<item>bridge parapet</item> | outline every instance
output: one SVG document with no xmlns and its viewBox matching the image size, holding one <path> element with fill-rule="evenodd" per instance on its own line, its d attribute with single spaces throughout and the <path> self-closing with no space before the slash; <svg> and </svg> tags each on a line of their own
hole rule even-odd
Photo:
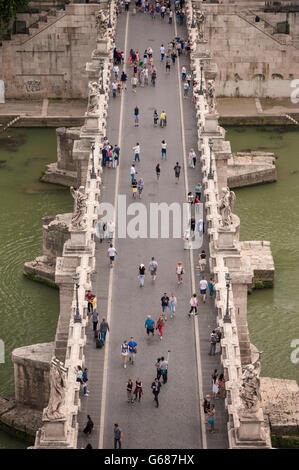
<svg viewBox="0 0 299 470">
<path fill-rule="evenodd" d="M 117 17 L 116 12 L 116 1 L 112 0 L 110 6 L 110 18 L 112 27 L 108 29 L 108 13 L 104 9 L 104 14 L 99 13 L 104 8 L 98 8 L 95 14 L 100 14 L 97 19 L 98 37 L 97 48 L 92 54 L 92 62 L 86 64 L 89 80 L 89 101 L 84 124 L 80 131 L 79 139 L 74 142 L 73 156 L 78 163 L 78 189 L 70 188 L 74 199 L 74 210 L 70 227 L 70 239 L 65 243 L 62 257 L 57 258 L 55 280 L 60 288 L 60 312 L 55 341 L 55 355 L 51 363 L 50 397 L 48 406 L 43 413 L 43 427 L 38 430 L 34 448 L 77 448 L 78 426 L 77 418 L 80 407 L 80 383 L 76 381 L 76 366 L 83 367 L 85 362 L 84 353 L 84 346 L 86 342 L 87 304 L 85 297 L 86 290 L 91 289 L 91 276 L 95 268 L 95 235 L 97 219 L 97 207 L 100 193 L 102 166 L 99 158 L 101 145 L 106 132 L 106 125 L 110 78 L 113 64 L 113 50 Z"/>
<path fill-rule="evenodd" d="M 214 85 L 217 69 L 211 60 L 211 53 L 206 49 L 205 26 L 200 11 L 195 10 L 191 0 L 186 4 L 188 33 L 191 44 L 191 65 L 194 75 L 193 101 L 195 105 L 198 133 L 198 146 L 203 177 L 202 183 L 205 200 L 207 228 L 210 251 L 210 272 L 214 274 L 216 282 L 215 289 L 216 293 L 215 304 L 217 312 L 217 323 L 222 333 L 221 346 L 221 360 L 226 378 L 227 395 L 225 401 L 228 417 L 228 432 L 230 448 L 271 448 L 270 437 L 265 428 L 259 388 L 259 375 L 260 369 L 259 354 L 253 356 L 249 338 L 247 323 L 245 323 L 245 337 L 241 347 L 240 335 L 241 325 L 238 319 L 240 311 L 235 286 L 241 289 L 243 297 L 247 294 L 247 285 L 252 281 L 253 273 L 250 264 L 246 264 L 242 258 L 239 239 L 240 220 L 233 212 L 235 196 L 227 187 L 227 161 L 231 154 L 230 144 L 224 141 L 226 131 L 219 126 Z M 246 290 L 242 290 L 243 285 Z"/>
</svg>

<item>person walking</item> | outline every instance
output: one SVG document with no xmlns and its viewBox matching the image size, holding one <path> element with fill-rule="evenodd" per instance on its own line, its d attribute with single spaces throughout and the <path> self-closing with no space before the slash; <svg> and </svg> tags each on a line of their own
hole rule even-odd
<svg viewBox="0 0 299 470">
<path fill-rule="evenodd" d="M 135 200 L 136 198 L 137 190 L 138 182 L 137 184 L 137 180 L 135 177 L 132 184 L 132 196 Z"/>
<path fill-rule="evenodd" d="M 136 164 L 132 164 L 131 166 L 130 173 L 131 180 L 131 184 L 133 184 L 135 177 L 136 172 L 135 165 Z"/>
<path fill-rule="evenodd" d="M 144 187 L 144 183 L 143 178 L 140 177 L 138 181 L 137 186 L 139 197 L 140 200 L 141 198 L 142 192 Z"/>
<path fill-rule="evenodd" d="M 153 319 L 152 320 L 151 315 L 148 315 L 145 321 L 145 327 L 148 338 L 150 333 L 151 333 L 153 337 L 154 335 L 155 323 Z"/>
<path fill-rule="evenodd" d="M 210 350 L 208 354 L 211 355 L 215 355 L 216 350 L 217 338 L 215 330 L 214 329 L 210 335 L 210 341 L 209 339 L 210 344 Z"/>
<path fill-rule="evenodd" d="M 136 105 L 134 109 L 134 117 L 135 127 L 138 127 L 139 125 L 139 109 L 137 105 Z"/>
<path fill-rule="evenodd" d="M 161 143 L 161 160 L 163 160 L 163 155 L 166 161 L 167 159 L 167 144 L 165 140 L 163 139 Z"/>
<path fill-rule="evenodd" d="M 160 337 L 160 340 L 162 340 L 163 336 L 163 331 L 165 324 L 165 320 L 162 315 L 160 315 L 158 320 L 156 324 L 156 329 L 158 329 Z"/>
<path fill-rule="evenodd" d="M 198 302 L 197 298 L 196 293 L 194 293 L 190 300 L 190 306 L 191 306 L 190 310 L 188 314 L 189 318 L 190 318 L 193 311 L 195 312 L 194 315 L 197 315 L 197 310 Z"/>
<path fill-rule="evenodd" d="M 141 379 L 138 377 L 135 382 L 135 388 L 134 393 L 135 397 L 135 401 L 137 401 L 137 397 L 138 397 L 138 401 L 140 402 L 142 394 L 143 394 L 143 385 Z"/>
<path fill-rule="evenodd" d="M 134 147 L 133 146 L 134 156 L 134 160 L 136 163 L 137 159 L 140 163 L 140 146 L 138 141 Z"/>
<path fill-rule="evenodd" d="M 207 261 L 207 256 L 204 249 L 203 249 L 199 255 L 199 260 L 200 270 L 202 273 L 205 269 Z M 204 233 L 204 226 L 202 230 L 198 230 L 201 234 L 201 232 Z"/>
<path fill-rule="evenodd" d="M 155 68 L 154 67 L 151 73 L 151 81 L 153 86 L 155 87 L 156 83 L 157 76 L 157 72 Z"/>
<path fill-rule="evenodd" d="M 160 392 L 161 384 L 158 378 L 157 377 L 153 383 L 152 381 L 152 386 L 151 386 L 153 394 L 154 394 L 154 401 L 156 402 L 156 406 L 158 409 L 159 405 L 159 402 L 158 397 Z"/>
<path fill-rule="evenodd" d="M 122 70 L 121 79 L 120 77 L 122 88 L 123 89 L 127 90 L 127 84 L 126 86 L 127 78 L 127 74 L 123 71 Z"/>
<path fill-rule="evenodd" d="M 103 318 L 99 328 L 100 334 L 100 338 L 104 346 L 105 343 L 107 331 L 110 331 L 109 325 L 105 318 Z"/>
<path fill-rule="evenodd" d="M 177 300 L 173 293 L 172 293 L 170 297 L 170 303 L 169 301 L 170 307 L 170 316 L 171 320 L 175 315 L 175 312 L 176 308 Z"/>
<path fill-rule="evenodd" d="M 204 276 L 203 277 L 199 282 L 199 286 L 201 298 L 204 304 L 206 301 L 206 295 L 208 284 Z"/>
<path fill-rule="evenodd" d="M 175 65 L 175 63 L 177 56 L 175 49 L 173 49 L 171 53 L 171 57 L 173 65 Z"/>
<path fill-rule="evenodd" d="M 213 399 L 218 399 L 219 388 L 218 383 L 218 371 L 219 370 L 215 369 L 212 375 L 212 389 Z"/>
<path fill-rule="evenodd" d="M 122 430 L 116 422 L 114 425 L 114 449 L 117 449 L 117 445 L 119 449 L 121 449 L 121 445 L 123 438 L 123 432 Z M 126 2 L 126 6 L 128 4 L 131 2 Z"/>
<path fill-rule="evenodd" d="M 209 414 L 211 406 L 210 397 L 210 396 L 211 395 L 207 394 L 202 404 L 205 416 L 205 423 L 208 424 Z"/>
<path fill-rule="evenodd" d="M 176 183 L 180 182 L 179 181 L 180 173 L 181 169 L 181 165 L 180 167 L 179 162 L 176 162 L 176 164 L 174 168 Z"/>
<path fill-rule="evenodd" d="M 166 68 L 166 72 L 170 72 L 171 61 L 170 60 L 169 56 L 167 56 L 166 59 L 165 64 Z"/>
<path fill-rule="evenodd" d="M 201 185 L 199 182 L 195 187 L 195 194 L 196 196 L 199 200 L 200 202 L 201 196 Z"/>
<path fill-rule="evenodd" d="M 183 66 L 181 72 L 182 77 L 182 81 L 185 82 L 186 78 L 186 70 L 185 66 Z"/>
<path fill-rule="evenodd" d="M 149 270 L 152 277 L 152 281 L 155 281 L 157 276 L 157 270 L 158 264 L 153 256 L 149 264 Z"/>
<path fill-rule="evenodd" d="M 156 166 L 155 172 L 156 171 L 157 182 L 158 181 L 159 181 L 161 171 L 160 166 L 158 163 Z"/>
<path fill-rule="evenodd" d="M 184 98 L 187 98 L 188 97 L 189 87 L 189 86 L 187 81 L 185 81 L 183 86 L 184 92 Z"/>
<path fill-rule="evenodd" d="M 215 422 L 215 406 L 216 405 L 212 404 L 209 412 L 208 415 L 209 416 L 208 423 L 210 425 L 210 429 L 209 432 L 211 433 L 215 433 L 215 428 L 214 430 Z"/>
<path fill-rule="evenodd" d="M 115 225 L 113 221 L 111 220 L 110 220 L 107 225 L 108 237 L 109 241 L 112 242 L 114 234 L 115 229 Z"/>
<path fill-rule="evenodd" d="M 133 394 L 133 382 L 132 378 L 129 378 L 127 384 L 126 382 L 127 399 L 128 403 L 134 403 Z"/>
<path fill-rule="evenodd" d="M 161 371 L 160 366 L 161 362 L 161 358 L 157 358 L 157 360 L 155 364 L 156 370 L 156 376 L 158 379 L 159 381 L 161 377 Z"/>
<path fill-rule="evenodd" d="M 163 382 L 163 384 L 166 384 L 168 379 L 168 361 L 164 359 L 163 355 L 161 358 L 160 366 L 161 374 Z"/>
<path fill-rule="evenodd" d="M 118 254 L 116 249 L 114 248 L 112 243 L 110 243 L 110 247 L 108 249 L 107 257 L 108 256 L 110 260 L 110 267 L 112 268 L 114 264 L 115 256 L 116 255 Z"/>
<path fill-rule="evenodd" d="M 128 341 L 129 353 L 129 362 L 133 365 L 135 361 L 135 357 L 137 352 L 137 344 L 133 337 L 131 337 L 129 343 Z"/>
<path fill-rule="evenodd" d="M 88 369 L 86 368 L 84 368 L 84 370 L 82 374 L 82 378 L 83 392 L 83 396 L 88 396 L 89 394 L 88 387 L 87 389 L 88 375 Z"/>
<path fill-rule="evenodd" d="M 196 162 L 196 154 L 193 148 L 191 148 L 189 152 L 189 165 L 191 168 L 195 168 Z"/>
<path fill-rule="evenodd" d="M 90 435 L 93 429 L 94 425 L 94 424 L 90 416 L 91 415 L 87 415 L 87 419 L 88 419 L 87 423 L 84 429 L 83 428 L 83 433 L 87 435 Z"/>
<path fill-rule="evenodd" d="M 208 282 L 209 292 L 210 299 L 212 299 L 214 295 L 214 292 L 215 282 L 211 276 L 209 283 Z"/>
<path fill-rule="evenodd" d="M 219 389 L 219 393 L 220 393 L 222 398 L 225 398 L 226 396 L 226 389 L 225 384 L 226 380 L 223 373 L 222 372 L 219 376 L 218 383 Z"/>
<path fill-rule="evenodd" d="M 183 262 L 178 262 L 176 267 L 176 271 L 178 282 L 178 284 L 182 284 L 183 281 L 184 267 L 182 263 Z"/>
<path fill-rule="evenodd" d="M 162 309 L 162 315 L 164 316 L 166 321 L 167 321 L 167 314 L 169 306 L 169 300 L 170 300 L 166 293 L 164 293 L 160 301 Z"/>
<path fill-rule="evenodd" d="M 94 296 L 94 294 L 89 290 L 88 289 L 85 295 L 85 300 L 87 300 L 88 304 L 88 314 L 92 313 L 93 309 L 92 300 Z"/>
<path fill-rule="evenodd" d="M 166 113 L 163 109 L 160 115 L 160 125 L 162 128 L 166 126 L 167 124 L 167 118 Z"/>
<path fill-rule="evenodd" d="M 126 368 L 127 361 L 129 352 L 129 349 L 127 340 L 126 340 L 122 343 L 121 348 L 121 357 L 123 361 L 123 367 Z"/>
<path fill-rule="evenodd" d="M 98 223 L 98 234 L 100 242 L 101 243 L 102 243 L 104 238 L 105 238 L 106 224 L 104 221 L 100 220 Z"/>
<path fill-rule="evenodd" d="M 132 90 L 135 94 L 136 92 L 138 82 L 138 79 L 134 74 L 131 79 Z M 136 123 L 135 126 L 136 128 Z"/>
<path fill-rule="evenodd" d="M 158 123 L 159 116 L 156 109 L 155 108 L 153 115 L 154 123 L 154 127 L 157 127 Z"/>
<path fill-rule="evenodd" d="M 140 264 L 138 269 L 139 273 L 139 285 L 140 287 L 144 287 L 145 273 L 145 268 L 144 264 Z"/>
<path fill-rule="evenodd" d="M 93 311 L 92 316 L 93 331 L 96 331 L 97 329 L 98 322 L 99 316 L 97 312 L 95 311 Z"/>
<path fill-rule="evenodd" d="M 165 55 L 165 49 L 163 44 L 162 43 L 160 49 L 161 61 L 165 60 L 164 59 Z"/>
</svg>

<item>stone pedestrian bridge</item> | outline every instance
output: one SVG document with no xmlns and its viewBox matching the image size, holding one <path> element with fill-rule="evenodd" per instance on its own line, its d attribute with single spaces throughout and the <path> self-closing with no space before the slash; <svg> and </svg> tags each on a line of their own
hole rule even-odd
<svg viewBox="0 0 299 470">
<path fill-rule="evenodd" d="M 225 140 L 225 130 L 219 126 L 214 84 L 218 72 L 205 38 L 205 24 L 197 2 L 185 1 L 186 24 L 180 25 L 174 20 L 171 24 L 157 16 L 155 20 L 131 7 L 129 11 L 117 14 L 116 0 L 99 5 L 69 5 L 86 15 L 89 27 L 98 32 L 94 49 L 86 64 L 88 79 L 88 103 L 83 127 L 59 133 L 60 159 L 72 156 L 72 170 L 64 168 L 65 176 L 73 187 L 74 213 L 44 222 L 44 236 L 49 243 L 47 256 L 35 263 L 35 269 L 47 264 L 57 235 L 63 243 L 63 251 L 50 259 L 48 277 L 54 276 L 60 292 L 60 311 L 54 343 L 21 348 L 13 352 L 17 401 L 43 410 L 41 427 L 37 430 L 34 449 L 83 448 L 90 442 L 94 448 L 113 448 L 113 423 L 118 422 L 124 433 L 123 448 L 271 448 L 270 435 L 264 418 L 260 392 L 260 354 L 250 342 L 247 323 L 247 292 L 254 284 L 257 274 L 254 253 L 259 250 L 259 273 L 271 254 L 268 242 L 249 242 L 243 247 L 239 240 L 240 220 L 233 212 L 234 194 L 227 186 L 227 168 L 231 153 L 230 143 Z M 141 202 L 147 206 L 152 202 L 185 202 L 199 180 L 202 184 L 203 215 L 206 228 L 202 247 L 185 251 L 183 238 L 133 239 L 116 236 L 122 221 L 116 219 L 118 195 L 125 194 L 130 201 L 129 173 L 135 142 L 141 144 L 141 162 L 136 164 L 138 173 L 146 182 Z M 137 87 L 136 95 L 130 89 L 129 49 L 137 47 L 140 53 L 150 46 L 153 50 L 154 64 L 157 69 L 157 86 Z M 118 252 L 114 268 L 110 269 L 107 257 L 107 240 L 100 244 L 96 234 L 100 202 L 114 204 L 116 229 L 114 243 Z M 166 323 L 163 342 L 156 337 L 147 340 L 144 329 L 144 319 L 149 313 L 157 320 L 160 310 L 160 299 L 164 292 L 175 294 L 178 300 L 176 317 Z M 198 256 L 202 249 L 206 250 L 208 262 L 204 276 L 215 280 L 215 297 L 199 304 L 199 315 L 188 319 L 189 299 L 198 289 Z M 210 435 L 201 404 L 206 394 L 212 394 L 212 374 L 215 368 L 226 377 L 226 396 L 212 401 L 215 405 L 215 433 Z M 88 289 L 96 293 L 100 320 L 105 316 L 110 326 L 104 348 L 96 349 L 85 294 Z M 160 46 L 168 44 L 175 36 L 191 40 L 190 54 L 181 54 L 168 73 L 160 59 Z M 113 47 L 124 51 L 125 57 L 123 67 L 128 76 L 127 91 L 112 99 Z M 155 409 L 150 386 L 155 377 L 155 360 L 169 351 L 169 380 L 161 387 L 159 411 Z M 116 169 L 102 168 L 101 151 L 105 136 L 120 147 L 120 164 Z M 120 344 L 132 335 L 139 345 L 135 365 L 123 370 L 120 357 Z M 153 284 L 147 274 L 144 289 L 137 285 L 138 266 L 142 262 L 147 266 L 153 255 L 158 261 L 158 278 Z M 130 406 L 126 401 L 126 383 L 129 377 L 142 379 L 144 392 L 141 402 Z M 183 65 L 194 73 L 193 99 L 183 96 L 181 69 Z M 75 369 L 78 365 L 88 368 L 88 397 L 82 396 Z M 220 353 L 210 357 L 209 333 L 217 327 L 222 334 Z M 167 111 L 167 128 L 153 128 L 152 115 L 155 108 Z M 176 284 L 175 267 L 179 260 L 186 266 L 183 285 Z M 89 414 L 95 424 L 92 434 L 87 438 L 82 431 Z M 188 151 L 193 147 L 198 157 L 196 169 L 188 167 Z M 167 141 L 168 161 L 160 161 L 160 143 L 163 138 Z M 180 183 L 175 185 L 173 168 L 177 160 L 182 168 Z M 134 128 L 133 109 L 138 104 L 140 112 L 140 127 Z M 161 168 L 160 182 L 155 181 L 155 166 L 159 161 Z"/>
</svg>

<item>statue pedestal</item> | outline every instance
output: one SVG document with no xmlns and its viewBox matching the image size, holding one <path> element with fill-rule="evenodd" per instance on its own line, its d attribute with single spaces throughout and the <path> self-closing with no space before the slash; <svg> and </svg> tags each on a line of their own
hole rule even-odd
<svg viewBox="0 0 299 470">
<path fill-rule="evenodd" d="M 204 133 L 209 134 L 220 134 L 219 130 L 219 126 L 218 122 L 219 114 L 217 113 L 213 113 L 215 114 L 209 114 L 205 115 L 205 122 L 204 129 Z"/>
<path fill-rule="evenodd" d="M 85 230 L 81 229 L 75 229 L 71 228 L 70 231 L 70 236 L 71 234 L 70 240 L 72 247 L 78 246 L 82 247 L 83 245 L 85 248 L 86 244 L 86 236 L 87 234 Z"/>
<path fill-rule="evenodd" d="M 103 56 L 108 55 L 109 53 L 108 40 L 106 39 L 97 39 L 97 49 L 98 53 L 102 55 Z"/>
<path fill-rule="evenodd" d="M 264 422 L 263 413 L 261 407 L 257 411 L 253 412 L 246 412 L 248 413 L 242 412 L 240 414 L 240 426 L 237 433 L 239 441 L 265 441 L 265 436 L 263 426 Z"/>
<path fill-rule="evenodd" d="M 51 421 L 45 418 L 43 418 L 43 436 L 42 440 L 49 441 L 64 441 L 67 439 L 66 432 L 66 420 L 65 418 L 53 421 Z"/>
<path fill-rule="evenodd" d="M 98 114 L 91 114 L 85 113 L 85 121 L 84 125 L 81 129 L 80 138 L 83 137 L 81 138 L 97 135 L 100 131 L 100 124 L 99 126 L 100 119 L 100 115 Z"/>
<path fill-rule="evenodd" d="M 228 229 L 220 228 L 218 230 L 218 238 L 216 244 L 217 249 L 221 250 L 234 249 L 236 248 L 235 241 L 235 235 L 236 231 L 234 225 L 232 224 Z"/>
</svg>

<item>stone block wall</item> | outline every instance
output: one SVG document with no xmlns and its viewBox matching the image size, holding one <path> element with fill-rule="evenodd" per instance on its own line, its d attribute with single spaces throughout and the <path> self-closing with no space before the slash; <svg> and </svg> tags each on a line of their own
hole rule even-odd
<svg viewBox="0 0 299 470">
<path fill-rule="evenodd" d="M 12 354 L 12 359 L 14 366 L 15 394 L 15 398 L 18 403 L 29 406 L 35 409 L 41 410 L 47 405 L 49 398 L 49 381 L 50 361 L 53 355 L 54 349 L 54 343 L 44 343 L 29 346 L 25 346 L 14 350 Z"/>
<path fill-rule="evenodd" d="M 71 4 L 66 6 L 65 11 L 61 10 L 56 16 L 50 17 L 48 23 L 42 23 L 38 29 L 32 31 L 30 35 L 14 35 L 11 41 L 4 41 L 0 50 L 0 79 L 4 80 L 6 88 L 6 98 L 28 99 L 55 98 L 86 98 L 88 78 L 85 70 L 86 58 L 90 56 L 96 42 L 96 33 L 94 12 L 100 8 L 98 4 Z"/>
<path fill-rule="evenodd" d="M 290 97 L 291 91 L 291 80 L 299 78 L 299 52 L 296 40 L 299 28 L 299 16 L 295 13 L 289 13 L 289 19 L 291 26 L 291 35 L 266 34 L 267 27 L 264 32 L 257 28 L 262 28 L 263 21 L 256 24 L 246 21 L 247 16 L 249 20 L 255 15 L 248 16 L 246 12 L 249 8 L 258 14 L 263 11 L 261 7 L 252 8 L 249 1 L 244 4 L 204 5 L 203 8 L 207 18 L 205 28 L 205 36 L 208 48 L 212 51 L 214 60 L 217 64 L 219 72 L 216 85 L 217 95 L 224 96 L 247 97 L 251 96 L 260 97 Z M 261 13 L 261 16 L 274 25 L 283 17 L 285 21 L 285 14 Z"/>
</svg>

